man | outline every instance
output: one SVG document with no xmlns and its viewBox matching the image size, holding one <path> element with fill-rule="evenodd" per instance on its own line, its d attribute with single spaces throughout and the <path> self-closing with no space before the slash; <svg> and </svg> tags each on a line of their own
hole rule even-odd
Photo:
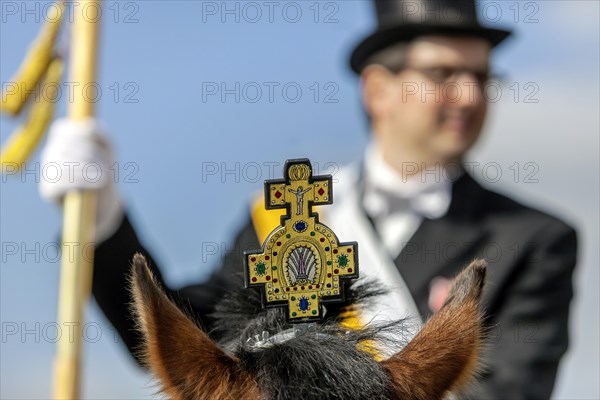
<svg viewBox="0 0 600 400">
<path fill-rule="evenodd" d="M 487 364 L 480 385 L 471 392 L 473 398 L 497 399 L 550 398 L 559 362 L 567 348 L 569 304 L 572 296 L 571 279 L 576 257 L 576 231 L 559 220 L 481 187 L 461 166 L 465 154 L 477 140 L 484 123 L 487 105 L 481 88 L 488 78 L 490 50 L 510 34 L 505 31 L 481 27 L 476 19 L 474 3 L 462 1 L 393 1 L 375 1 L 380 27 L 354 50 L 350 65 L 361 77 L 364 104 L 371 122 L 371 143 L 362 160 L 339 173 L 334 205 L 323 211 L 322 220 L 336 231 L 341 240 L 356 240 L 360 247 L 361 275 L 386 281 L 392 291 L 372 310 L 365 310 L 359 318 L 363 324 L 378 318 L 388 319 L 409 316 L 424 318 L 437 310 L 447 294 L 448 281 L 473 258 L 481 255 L 489 260 L 489 283 L 483 298 L 491 329 Z M 99 189 L 99 224 L 93 292 L 96 300 L 132 352 L 140 342 L 127 307 L 130 299 L 127 289 L 130 260 L 135 251 L 144 252 L 160 277 L 160 271 L 137 237 L 109 180 L 92 187 L 86 182 L 42 184 L 42 195 L 58 201 L 67 190 L 77 187 Z M 253 209 L 248 222 L 236 238 L 235 253 L 227 256 L 222 267 L 205 283 L 189 286 L 171 294 L 186 303 L 210 332 L 213 305 L 228 289 L 242 265 L 241 249 L 257 248 L 273 226 L 273 215 L 263 211 L 260 200 Z M 111 156 L 110 148 L 95 121 L 79 124 L 63 121 L 54 124 L 43 156 L 44 162 L 93 161 L 109 167 Z"/>
</svg>

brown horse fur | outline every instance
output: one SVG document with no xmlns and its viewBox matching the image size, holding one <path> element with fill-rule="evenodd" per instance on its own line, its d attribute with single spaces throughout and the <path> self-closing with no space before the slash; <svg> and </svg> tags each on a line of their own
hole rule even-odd
<svg viewBox="0 0 600 400">
<path fill-rule="evenodd" d="M 451 393 L 458 393 L 472 381 L 478 370 L 483 333 L 482 319 L 479 303 L 485 278 L 485 261 L 475 260 L 458 276 L 442 309 L 430 319 L 412 341 L 386 361 L 378 362 L 357 343 L 379 339 L 378 332 L 392 332 L 402 321 L 382 327 L 370 327 L 351 333 L 337 323 L 325 324 L 317 328 L 320 334 L 307 334 L 265 347 L 254 348 L 248 341 L 255 333 L 265 331 L 274 334 L 289 326 L 284 320 L 284 311 L 279 309 L 261 310 L 261 315 L 247 323 L 240 308 L 239 300 L 252 303 L 246 309 L 256 311 L 256 299 L 240 297 L 221 307 L 222 316 L 221 327 L 232 326 L 240 338 L 236 344 L 230 341 L 217 344 L 188 316 L 165 295 L 150 272 L 142 255 L 136 254 L 133 259 L 132 290 L 139 327 L 145 336 L 144 357 L 148 366 L 160 383 L 162 392 L 170 398 L 190 400 L 203 399 L 274 399 L 281 400 L 304 399 L 377 399 L 430 400 L 443 399 Z M 360 293 L 349 301 L 357 302 L 366 295 Z"/>
<path fill-rule="evenodd" d="M 449 392 L 459 392 L 471 383 L 478 370 L 483 336 L 481 316 L 479 310 L 479 301 L 483 287 L 485 272 L 485 261 L 475 260 L 457 278 L 442 309 L 426 323 L 416 337 L 401 351 L 382 363 L 392 378 L 395 394 L 398 399 L 441 399 Z"/>
<path fill-rule="evenodd" d="M 147 364 L 161 382 L 164 393 L 171 399 L 250 399 L 259 397 L 259 390 L 252 377 L 238 368 L 238 360 L 225 354 L 196 324 L 171 302 L 159 287 L 147 266 L 143 255 L 135 254 L 133 261 L 133 291 L 139 326 L 144 333 L 145 341 L 145 359 Z"/>
</svg>

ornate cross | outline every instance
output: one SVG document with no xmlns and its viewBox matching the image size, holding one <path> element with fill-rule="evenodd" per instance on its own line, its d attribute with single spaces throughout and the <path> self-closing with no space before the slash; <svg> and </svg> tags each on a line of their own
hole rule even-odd
<svg viewBox="0 0 600 400">
<path fill-rule="evenodd" d="M 290 322 L 306 322 L 320 319 L 323 315 L 321 303 L 344 301 L 344 286 L 346 280 L 358 277 L 358 265 L 357 242 L 340 243 L 332 230 L 318 221 L 318 213 L 311 211 L 314 205 L 332 204 L 332 179 L 331 175 L 313 177 L 311 162 L 307 159 L 286 160 L 284 168 L 284 180 L 265 180 L 265 209 L 286 208 L 286 215 L 282 216 L 280 224 L 266 239 L 260 251 L 245 252 L 245 273 L 246 287 L 257 287 L 261 289 L 264 307 L 288 306 L 288 318 Z"/>
</svg>

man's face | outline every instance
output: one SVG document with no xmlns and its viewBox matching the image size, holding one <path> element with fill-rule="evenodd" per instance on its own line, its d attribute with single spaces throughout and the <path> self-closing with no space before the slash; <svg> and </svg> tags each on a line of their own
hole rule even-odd
<svg viewBox="0 0 600 400">
<path fill-rule="evenodd" d="M 444 163 L 459 160 L 478 138 L 486 115 L 487 104 L 482 92 L 482 82 L 477 82 L 477 77 L 484 79 L 488 75 L 490 46 L 484 39 L 465 37 L 425 36 L 412 41 L 407 50 L 405 68 L 395 74 L 378 65 L 372 65 L 363 70 L 364 99 L 366 107 L 372 118 L 374 132 L 384 152 L 384 159 L 396 169 L 402 169 L 402 162 L 409 162 Z"/>
</svg>

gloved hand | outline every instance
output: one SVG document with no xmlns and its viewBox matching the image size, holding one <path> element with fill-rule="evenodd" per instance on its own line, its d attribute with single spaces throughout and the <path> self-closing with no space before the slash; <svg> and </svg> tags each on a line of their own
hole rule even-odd
<svg viewBox="0 0 600 400">
<path fill-rule="evenodd" d="M 112 148 L 99 122 L 92 118 L 81 121 L 76 121 L 68 119 L 59 119 L 52 124 L 49 131 L 47 142 L 41 154 L 42 170 L 47 172 L 42 177 L 39 187 L 40 194 L 45 199 L 62 205 L 62 200 L 66 193 L 74 189 L 93 190 L 98 190 L 96 237 L 96 242 L 100 243 L 116 232 L 123 219 L 123 210 L 114 180 L 114 172 L 110 168 L 115 163 Z"/>
</svg>

